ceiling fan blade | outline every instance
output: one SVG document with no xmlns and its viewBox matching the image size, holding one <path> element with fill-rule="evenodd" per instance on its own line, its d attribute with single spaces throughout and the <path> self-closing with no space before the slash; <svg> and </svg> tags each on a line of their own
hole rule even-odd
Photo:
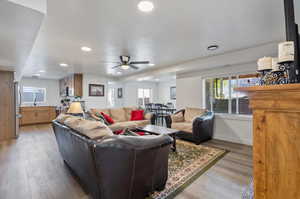
<svg viewBox="0 0 300 199">
<path fill-rule="evenodd" d="M 112 67 L 112 69 L 115 69 L 123 65 L 121 64 L 119 65 L 115 65 L 117 66 Z"/>
<path fill-rule="evenodd" d="M 134 69 L 136 70 L 139 69 L 138 67 L 131 64 L 129 66 Z"/>
<path fill-rule="evenodd" d="M 134 61 L 130 62 L 130 64 L 150 64 L 150 62 L 148 61 Z"/>
<path fill-rule="evenodd" d="M 101 61 L 98 63 L 109 64 L 121 64 L 121 62 L 116 62 L 118 61 L 114 62 L 109 62 L 105 61 Z"/>
</svg>

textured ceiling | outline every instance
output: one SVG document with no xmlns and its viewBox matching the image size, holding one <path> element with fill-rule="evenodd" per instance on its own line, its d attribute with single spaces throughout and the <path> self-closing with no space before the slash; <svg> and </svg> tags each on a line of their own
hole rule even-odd
<svg viewBox="0 0 300 199">
<path fill-rule="evenodd" d="M 156 9 L 151 13 L 145 14 L 137 10 L 138 0 L 129 0 L 125 1 L 115 0 L 91 0 L 87 1 L 77 0 L 48 0 L 47 13 L 27 64 L 24 75 L 29 76 L 41 70 L 45 70 L 41 77 L 48 78 L 60 78 L 67 73 L 78 72 L 92 73 L 107 76 L 115 72 L 111 70 L 112 64 L 105 64 L 104 61 L 118 61 L 118 57 L 122 54 L 130 55 L 135 60 L 147 60 L 156 64 L 153 68 L 164 67 L 194 59 L 245 48 L 272 41 L 284 40 L 284 23 L 283 0 L 208 0 L 204 1 L 194 0 L 185 1 L 179 0 L 153 0 Z M 217 44 L 221 47 L 216 51 L 210 52 L 205 49 L 211 44 Z M 94 50 L 90 53 L 85 53 L 80 50 L 80 46 L 89 46 Z M 128 71 L 125 76 L 151 68 L 150 66 L 142 66 L 139 71 Z M 66 69 L 59 66 L 61 62 L 69 63 L 70 67 Z"/>
<path fill-rule="evenodd" d="M 33 46 L 35 40 L 41 24 L 42 20 L 44 16 L 40 13 L 31 9 L 12 3 L 5 1 L 0 0 L 0 69 L 16 71 L 19 73 L 22 71 Z"/>
</svg>

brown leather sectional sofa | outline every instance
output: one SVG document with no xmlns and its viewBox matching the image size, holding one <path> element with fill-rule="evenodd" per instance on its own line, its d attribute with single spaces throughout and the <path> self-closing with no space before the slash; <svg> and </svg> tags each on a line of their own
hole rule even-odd
<svg viewBox="0 0 300 199">
<path fill-rule="evenodd" d="M 148 194 L 157 190 L 163 190 L 168 178 L 168 158 L 170 149 L 170 145 L 173 141 L 171 137 L 167 136 L 121 136 L 113 135 L 108 128 L 107 136 L 100 138 L 96 135 L 98 130 L 93 127 L 94 133 L 92 134 L 95 139 L 91 139 L 86 135 L 90 135 L 81 128 L 77 128 L 83 132 L 83 134 L 57 121 L 53 121 L 53 127 L 60 152 L 65 163 L 73 172 L 78 178 L 82 186 L 91 197 L 95 199 L 144 199 Z M 101 135 L 105 128 L 99 127 Z M 85 121 L 74 119 L 76 123 Z"/>
</svg>

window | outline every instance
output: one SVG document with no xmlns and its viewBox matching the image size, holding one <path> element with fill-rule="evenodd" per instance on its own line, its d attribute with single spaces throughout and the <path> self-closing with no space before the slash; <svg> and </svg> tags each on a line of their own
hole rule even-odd
<svg viewBox="0 0 300 199">
<path fill-rule="evenodd" d="M 108 104 L 110 107 L 114 107 L 115 105 L 115 90 L 117 89 L 113 88 L 108 88 Z"/>
<path fill-rule="evenodd" d="M 152 97 L 151 99 L 152 93 L 152 89 L 146 88 L 139 88 L 138 91 L 138 106 L 146 106 L 144 105 L 152 102 Z"/>
<path fill-rule="evenodd" d="M 27 87 L 23 87 L 22 98 L 22 102 L 25 103 L 45 103 L 46 101 L 46 88 Z"/>
<path fill-rule="evenodd" d="M 257 85 L 259 80 L 258 76 L 254 74 L 249 75 L 229 76 L 225 77 L 205 79 L 205 96 L 206 108 L 211 111 L 218 113 L 241 114 L 253 114 L 249 108 L 249 101 L 248 97 L 244 94 L 239 92 L 234 91 L 234 88 L 239 87 L 245 87 Z"/>
</svg>

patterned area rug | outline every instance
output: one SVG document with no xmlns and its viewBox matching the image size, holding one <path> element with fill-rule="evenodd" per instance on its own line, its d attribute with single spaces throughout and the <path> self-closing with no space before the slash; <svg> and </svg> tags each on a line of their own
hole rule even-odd
<svg viewBox="0 0 300 199">
<path fill-rule="evenodd" d="M 225 150 L 204 146 L 178 140 L 177 143 L 177 152 L 170 152 L 169 163 L 169 174 L 167 183 L 165 189 L 161 192 L 156 192 L 150 196 L 151 199 L 165 199 L 172 198 L 182 191 L 208 169 L 213 165 L 226 154 Z"/>
</svg>

